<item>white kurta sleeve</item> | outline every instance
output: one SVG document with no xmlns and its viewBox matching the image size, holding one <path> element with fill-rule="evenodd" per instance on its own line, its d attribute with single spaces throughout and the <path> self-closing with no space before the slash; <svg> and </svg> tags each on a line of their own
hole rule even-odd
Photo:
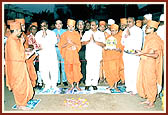
<svg viewBox="0 0 168 115">
<path fill-rule="evenodd" d="M 52 43 L 52 44 L 56 45 L 57 43 L 57 39 L 56 34 L 52 31 L 51 31 Z"/>
<path fill-rule="evenodd" d="M 91 35 L 89 31 L 86 31 L 82 37 L 81 42 L 87 41 L 90 40 Z"/>
<path fill-rule="evenodd" d="M 141 29 L 140 28 L 136 29 L 136 32 L 134 34 L 135 38 L 134 49 L 137 50 L 141 50 L 143 37 L 143 33 Z"/>
<path fill-rule="evenodd" d="M 122 34 L 121 44 L 124 46 L 125 46 L 125 41 L 126 37 L 125 39 L 126 32 L 126 29 L 125 29 Z"/>
<path fill-rule="evenodd" d="M 95 33 L 94 36 L 95 41 L 104 43 L 105 45 L 105 37 L 104 32 L 99 32 L 99 31 Z"/>
<path fill-rule="evenodd" d="M 105 36 L 103 32 L 102 35 L 102 43 L 104 43 L 105 45 L 106 41 Z"/>
<path fill-rule="evenodd" d="M 40 43 L 40 41 L 42 36 L 41 31 L 40 31 L 36 33 L 35 38 L 36 41 L 39 45 Z"/>
</svg>

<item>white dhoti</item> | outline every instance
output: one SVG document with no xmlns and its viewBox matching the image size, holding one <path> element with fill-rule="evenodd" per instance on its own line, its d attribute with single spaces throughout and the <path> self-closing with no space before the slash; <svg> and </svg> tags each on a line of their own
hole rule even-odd
<svg viewBox="0 0 168 115">
<path fill-rule="evenodd" d="M 50 53 L 41 52 L 41 54 L 39 56 L 39 69 L 41 73 L 41 76 L 45 85 L 45 87 L 50 88 L 50 86 L 55 87 L 56 87 L 56 84 L 58 80 L 58 64 L 56 51 L 54 49 L 54 52 L 50 51 Z"/>
<path fill-rule="evenodd" d="M 86 86 L 97 86 L 98 85 L 99 75 L 100 65 L 100 61 L 95 59 L 96 60 L 87 60 L 86 71 L 86 82 L 85 80 Z"/>
<path fill-rule="evenodd" d="M 123 55 L 124 65 L 124 69 L 125 81 L 126 91 L 132 91 L 134 95 L 135 93 L 136 95 L 137 91 L 136 87 L 137 75 L 139 65 L 140 57 L 136 56 L 132 54 L 129 54 L 124 52 Z"/>
</svg>

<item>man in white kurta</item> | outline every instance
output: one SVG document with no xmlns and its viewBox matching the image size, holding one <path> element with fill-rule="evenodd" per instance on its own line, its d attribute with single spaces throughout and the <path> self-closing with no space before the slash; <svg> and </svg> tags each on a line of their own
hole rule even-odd
<svg viewBox="0 0 168 115">
<path fill-rule="evenodd" d="M 35 38 L 37 42 L 40 46 L 41 50 L 39 52 L 39 70 L 41 73 L 42 78 L 45 85 L 45 87 L 43 91 L 47 91 L 51 87 L 57 90 L 56 84 L 58 80 L 58 66 L 57 55 L 56 51 L 55 46 L 57 42 L 57 40 L 56 36 L 54 32 L 50 30 L 48 30 L 48 23 L 46 21 L 42 21 L 41 24 L 41 30 L 37 32 Z"/>
<path fill-rule="evenodd" d="M 86 50 L 85 54 L 87 62 L 86 69 L 86 79 L 85 84 L 86 82 L 85 87 L 86 85 L 85 89 L 88 90 L 90 86 L 93 86 L 93 89 L 96 90 L 97 90 L 97 87 L 99 78 L 100 62 L 102 59 L 102 48 L 105 43 L 105 38 L 104 33 L 99 31 L 98 29 L 97 31 L 98 26 L 98 22 L 97 20 L 93 20 L 92 22 L 91 20 L 91 28 L 90 30 L 85 32 L 83 36 L 81 42 L 82 40 L 82 45 L 86 45 Z"/>
<path fill-rule="evenodd" d="M 128 92 L 132 92 L 130 93 L 135 94 L 137 93 L 136 86 L 137 72 L 139 64 L 140 57 L 134 55 L 133 53 L 137 52 L 135 51 L 137 50 L 141 50 L 142 42 L 142 34 L 143 34 L 141 29 L 135 25 L 135 19 L 133 17 L 129 17 L 128 20 L 128 26 L 124 31 L 122 35 L 122 44 L 124 47 L 123 59 L 124 63 L 124 69 L 125 79 L 126 91 Z"/>
</svg>

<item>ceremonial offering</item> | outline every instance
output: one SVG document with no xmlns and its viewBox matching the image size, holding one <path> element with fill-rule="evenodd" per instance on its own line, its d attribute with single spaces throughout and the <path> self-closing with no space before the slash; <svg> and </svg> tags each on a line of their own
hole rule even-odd
<svg viewBox="0 0 168 115">
<path fill-rule="evenodd" d="M 117 39 L 116 38 L 111 36 L 112 37 L 109 37 L 106 41 L 106 45 L 105 49 L 107 49 L 111 50 L 116 49 L 117 41 Z"/>
<path fill-rule="evenodd" d="M 80 108 L 83 107 L 88 107 L 89 103 L 87 100 L 88 99 L 84 99 L 78 98 L 79 99 L 70 98 L 72 99 L 67 99 L 64 101 L 64 105 L 67 106 L 69 106 L 73 108 L 76 107 Z"/>
<path fill-rule="evenodd" d="M 72 50 L 76 50 L 76 47 L 74 46 L 71 47 Z"/>
</svg>

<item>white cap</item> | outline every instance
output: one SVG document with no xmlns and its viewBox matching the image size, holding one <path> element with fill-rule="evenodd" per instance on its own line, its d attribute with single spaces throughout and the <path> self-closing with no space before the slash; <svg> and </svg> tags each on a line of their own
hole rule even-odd
<svg viewBox="0 0 168 115">
<path fill-rule="evenodd" d="M 160 21 L 164 21 L 164 14 L 161 14 L 160 17 Z"/>
<path fill-rule="evenodd" d="M 144 17 L 148 20 L 152 20 L 152 14 L 145 14 Z"/>
<path fill-rule="evenodd" d="M 113 19 L 109 19 L 108 21 L 108 25 L 116 24 L 115 23 L 115 21 Z"/>
</svg>

